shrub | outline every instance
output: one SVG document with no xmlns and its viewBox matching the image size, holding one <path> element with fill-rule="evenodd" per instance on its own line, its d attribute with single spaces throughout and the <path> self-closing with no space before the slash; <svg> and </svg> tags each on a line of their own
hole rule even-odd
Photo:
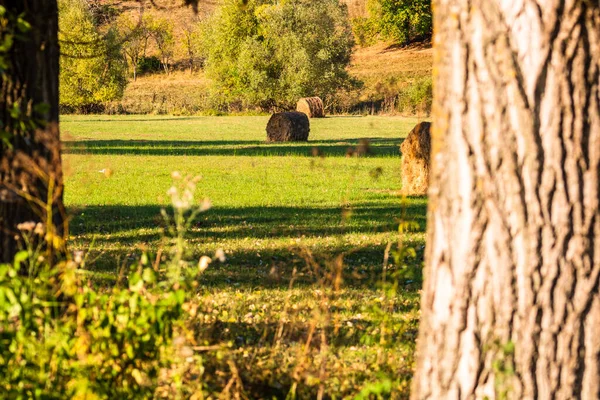
<svg viewBox="0 0 600 400">
<path fill-rule="evenodd" d="M 147 73 L 159 72 L 161 69 L 161 62 L 159 58 L 155 56 L 142 56 L 139 60 L 138 69 L 138 73 L 142 74 Z"/>
<path fill-rule="evenodd" d="M 125 285 L 118 284 L 110 289 L 93 288 L 77 270 L 86 263 L 81 256 L 55 263 L 34 245 L 45 231 L 32 223 L 22 224 L 23 250 L 17 254 L 13 264 L 0 264 L 0 398 L 45 398 L 136 399 L 155 398 L 158 386 L 171 386 L 184 367 L 198 378 L 202 372 L 200 360 L 182 338 L 176 342 L 174 336 L 182 322 L 188 296 L 197 281 L 197 276 L 211 262 L 204 256 L 198 268 L 188 257 L 184 235 L 197 213 L 206 209 L 207 205 L 196 208 L 192 205 L 196 181 L 186 177 L 179 188 L 174 186 L 169 192 L 175 212 L 172 217 L 163 211 L 168 238 L 171 243 L 170 259 L 161 265 L 151 266 L 148 257 L 143 255 L 137 264 L 132 266 Z M 23 264 L 28 266 L 29 276 L 20 275 Z M 176 393 L 169 393 L 169 397 L 181 397 Z"/>
<path fill-rule="evenodd" d="M 378 37 L 379 33 L 377 21 L 373 18 L 360 17 L 352 19 L 352 30 L 358 45 L 365 47 L 371 45 L 375 43 Z"/>
<path fill-rule="evenodd" d="M 281 2 L 266 0 L 228 0 L 206 27 L 204 36 L 211 39 L 209 43 L 204 43 L 207 73 L 214 81 L 213 91 L 223 103 L 242 101 L 244 106 L 259 106 L 265 109 L 279 108 L 291 109 L 299 97 L 318 96 L 326 100 L 339 88 L 350 85 L 352 81 L 345 69 L 350 61 L 353 41 L 346 8 L 336 0 Z"/>
<path fill-rule="evenodd" d="M 98 108 L 101 103 L 121 99 L 126 84 L 126 65 L 121 53 L 120 44 L 115 31 L 110 28 L 106 34 L 102 35 L 94 24 L 93 17 L 89 7 L 85 0 L 59 0 L 59 22 L 60 26 L 59 39 L 61 43 L 60 74 L 60 104 L 63 109 L 70 111 L 87 112 Z"/>
<path fill-rule="evenodd" d="M 357 41 L 362 46 L 371 45 L 378 37 L 384 39 L 393 41 L 399 44 L 407 44 L 412 41 L 431 36 L 433 27 L 433 20 L 431 8 L 431 0 L 369 0 L 368 3 L 369 18 L 356 18 L 352 21 L 353 31 Z"/>
<path fill-rule="evenodd" d="M 405 44 L 417 38 L 430 35 L 432 31 L 432 23 L 431 0 L 378 0 L 378 19 L 381 34 L 385 37 L 392 39 L 398 43 Z"/>
<path fill-rule="evenodd" d="M 46 268 L 36 277 L 24 277 L 18 274 L 18 262 L 28 256 L 25 252 L 18 255 L 14 265 L 0 265 L 0 323 L 3 327 L 0 337 L 2 351 L 0 355 L 0 392 L 3 398 L 62 398 L 86 394 L 98 396 L 92 398 L 150 398 L 157 388 L 159 371 L 169 366 L 170 358 L 165 356 L 171 344 L 175 324 L 182 314 L 182 308 L 186 298 L 184 290 L 158 284 L 153 269 L 146 266 L 132 273 L 125 288 L 117 287 L 105 292 L 94 289 L 81 281 L 75 271 L 76 264 L 71 262 L 60 265 L 60 286 L 57 281 L 57 270 Z"/>
<path fill-rule="evenodd" d="M 431 110 L 433 95 L 433 85 L 431 76 L 417 80 L 408 86 L 400 90 L 398 94 L 398 109 L 401 111 L 412 113 L 416 112 L 429 114 Z"/>
</svg>

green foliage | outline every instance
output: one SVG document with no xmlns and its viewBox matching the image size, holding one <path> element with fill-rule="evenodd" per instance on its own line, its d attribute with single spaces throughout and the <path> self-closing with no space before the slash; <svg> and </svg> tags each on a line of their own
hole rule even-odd
<svg viewBox="0 0 600 400">
<path fill-rule="evenodd" d="M 388 398 L 392 390 L 392 381 L 388 378 L 383 377 L 382 379 L 376 382 L 371 383 L 365 386 L 357 396 L 355 396 L 354 400 L 368 400 L 374 398 L 379 399 Z M 383 395 L 387 395 L 384 398 Z"/>
<path fill-rule="evenodd" d="M 432 105 L 433 95 L 433 81 L 431 77 L 418 79 L 407 86 L 400 89 L 397 95 L 398 100 L 397 109 L 401 111 L 412 113 L 419 112 L 430 113 Z"/>
<path fill-rule="evenodd" d="M 308 0 L 277 2 L 265 0 L 251 0 L 242 3 L 238 0 L 228 0 L 205 29 L 205 51 L 208 75 L 214 80 L 214 91 L 224 103 L 240 101 L 245 105 L 252 105 L 267 109 L 275 107 L 291 108 L 300 97 L 316 95 L 326 99 L 339 89 L 351 84 L 351 79 L 345 69 L 350 62 L 353 40 L 345 9 L 335 0 L 312 1 Z"/>
<path fill-rule="evenodd" d="M 432 34 L 433 22 L 431 7 L 431 0 L 369 0 L 368 4 L 368 8 L 370 16 L 367 18 L 358 18 L 353 21 L 353 30 L 358 42 L 362 47 L 371 44 L 378 38 L 382 38 L 387 40 L 391 40 L 399 44 L 406 44 L 416 39 L 428 37 Z"/>
<path fill-rule="evenodd" d="M 140 56 L 138 67 L 137 65 L 138 73 L 141 74 L 155 72 L 159 72 L 161 68 L 161 62 L 159 58 L 155 56 Z"/>
<path fill-rule="evenodd" d="M 82 282 L 75 272 L 77 265 L 72 262 L 62 264 L 58 268 L 61 272 L 59 277 L 56 269 L 44 268 L 36 277 L 24 277 L 18 274 L 19 264 L 29 256 L 25 251 L 18 254 L 14 265 L 0 265 L 0 323 L 3 327 L 0 337 L 2 351 L 0 355 L 0 393 L 3 398 L 64 398 L 65 394 L 76 396 L 86 394 L 92 398 L 150 398 L 155 390 L 159 371 L 166 366 L 167 358 L 162 359 L 171 341 L 174 322 L 181 316 L 186 293 L 181 289 L 175 290 L 156 283 L 156 273 L 148 267 L 131 273 L 127 288 L 116 287 L 106 292 L 96 290 Z"/>
<path fill-rule="evenodd" d="M 352 30 L 358 45 L 365 47 L 374 44 L 379 34 L 379 26 L 377 20 L 374 18 L 359 17 L 352 20 Z"/>
<path fill-rule="evenodd" d="M 144 20 L 151 38 L 152 37 L 157 47 L 160 60 L 163 68 L 166 73 L 169 73 L 175 50 L 175 41 L 173 29 L 174 29 L 173 25 L 171 21 L 161 17 L 155 17 L 147 16 Z"/>
<path fill-rule="evenodd" d="M 188 295 L 202 270 L 202 263 L 199 270 L 186 256 L 186 244 L 182 237 L 195 215 L 206 209 L 192 206 L 195 185 L 193 180 L 185 179 L 181 194 L 175 186 L 170 192 L 174 203 L 174 216 L 163 213 L 173 241 L 172 257 L 160 265 L 151 266 L 147 255 L 143 254 L 136 266 L 132 265 L 124 286 L 119 283 L 110 289 L 95 288 L 84 281 L 78 270 L 86 264 L 82 255 L 76 255 L 73 260 L 52 263 L 32 245 L 36 236 L 45 235 L 41 224 L 25 223 L 18 226 L 23 234 L 22 251 L 17 254 L 13 264 L 0 265 L 0 398 L 39 398 L 50 399 L 75 398 L 98 399 L 136 399 L 155 398 L 158 385 L 169 385 L 168 380 L 179 380 L 181 371 L 173 370 L 173 365 L 184 365 L 198 376 L 201 372 L 200 360 L 188 346 L 183 353 L 173 352 L 185 342 L 184 338 L 175 344 L 173 337 L 183 318 Z M 29 277 L 19 274 L 22 264 L 28 264 Z"/>
<path fill-rule="evenodd" d="M 378 20 L 379 20 L 380 31 L 383 36 L 394 40 L 398 43 L 404 44 L 418 37 L 430 35 L 432 31 L 432 23 L 431 0 L 378 0 L 379 6 Z"/>
<path fill-rule="evenodd" d="M 110 28 L 106 33 L 102 34 L 94 23 L 93 15 L 85 0 L 59 0 L 59 39 L 61 43 L 60 76 L 60 105 L 65 109 L 73 111 L 86 112 L 97 110 L 102 103 L 120 99 L 126 85 L 126 66 L 121 53 L 120 44 L 116 30 Z"/>
<path fill-rule="evenodd" d="M 494 382 L 496 397 L 501 400 L 507 400 L 513 397 L 511 395 L 513 391 L 512 381 L 516 375 L 514 361 L 516 344 L 511 341 L 502 344 L 500 341 L 494 341 L 487 350 L 491 350 L 495 352 L 495 356 L 493 362 L 494 378 Z"/>
</svg>

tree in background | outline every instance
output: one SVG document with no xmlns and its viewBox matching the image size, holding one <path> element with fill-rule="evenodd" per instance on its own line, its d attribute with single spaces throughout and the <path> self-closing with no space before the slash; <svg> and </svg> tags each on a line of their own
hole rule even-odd
<svg viewBox="0 0 600 400">
<path fill-rule="evenodd" d="M 431 7 L 431 0 L 368 0 L 367 9 L 370 16 L 353 19 L 353 31 L 360 45 L 369 45 L 377 39 L 390 40 L 398 44 L 404 45 L 416 40 L 429 38 L 432 34 L 432 23 L 433 19 Z"/>
<path fill-rule="evenodd" d="M 122 49 L 125 59 L 131 67 L 132 75 L 135 82 L 138 74 L 138 68 L 141 60 L 146 54 L 150 32 L 147 25 L 147 21 L 141 13 L 139 18 L 133 18 L 129 15 L 123 14 L 117 19 L 116 25 L 119 30 L 119 35 L 122 41 Z"/>
<path fill-rule="evenodd" d="M 375 16 L 379 29 L 380 34 L 385 38 L 391 39 L 400 44 L 406 44 L 416 39 L 432 36 L 432 21 L 431 0 L 377 0 L 371 2 L 371 11 Z"/>
<path fill-rule="evenodd" d="M 173 29 L 173 23 L 165 18 L 161 17 L 151 17 L 149 16 L 145 23 L 147 27 L 150 37 L 153 38 L 156 44 L 160 60 L 165 73 L 169 74 L 175 49 L 175 43 Z"/>
<path fill-rule="evenodd" d="M 597 399 L 600 395 L 600 151 L 600 5 L 595 1 L 569 0 L 437 0 L 435 6 L 435 83 L 432 142 L 432 185 L 430 189 L 425 277 L 413 399 Z"/>
<path fill-rule="evenodd" d="M 194 71 L 194 67 L 199 58 L 201 49 L 201 43 L 202 27 L 200 18 L 197 17 L 189 21 L 182 21 L 181 26 L 184 40 L 182 44 L 184 56 L 188 61 L 190 73 Z"/>
<path fill-rule="evenodd" d="M 264 0 L 228 0 L 209 23 L 203 37 L 207 38 L 205 44 L 206 66 L 208 75 L 213 79 L 215 92 L 226 102 L 240 101 L 249 106 L 258 106 L 264 109 L 277 108 L 291 108 L 300 97 L 316 95 L 326 99 L 340 88 L 347 87 L 352 82 L 345 68 L 349 64 L 352 48 L 354 44 L 345 6 L 340 5 L 337 0 L 280 2 Z"/>
<path fill-rule="evenodd" d="M 110 28 L 105 34 L 100 34 L 86 0 L 59 0 L 59 39 L 61 43 L 60 78 L 60 104 L 67 109 L 82 112 L 90 112 L 103 103 L 121 98 L 126 85 L 126 66 L 122 56 L 118 35 L 115 29 Z"/>
</svg>

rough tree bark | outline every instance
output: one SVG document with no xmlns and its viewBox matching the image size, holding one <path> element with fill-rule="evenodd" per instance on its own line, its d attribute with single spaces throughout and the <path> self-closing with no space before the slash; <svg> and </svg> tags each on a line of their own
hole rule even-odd
<svg viewBox="0 0 600 400">
<path fill-rule="evenodd" d="M 435 22 L 433 144 L 426 266 L 416 373 L 413 384 L 413 399 L 480 399 L 485 398 L 600 399 L 600 178 L 600 6 L 597 0 L 434 0 Z"/>
<path fill-rule="evenodd" d="M 0 117 L 3 132 L 8 133 L 8 144 L 0 142 L 0 262 L 11 262 L 18 247 L 19 235 L 18 225 L 30 221 L 43 223 L 43 233 L 39 238 L 50 245 L 50 251 L 61 250 L 66 221 L 62 199 L 63 188 L 58 123 L 58 77 L 59 71 L 58 12 L 56 0 L 0 0 L 0 5 L 5 7 L 10 18 L 22 15 L 32 28 L 20 38 L 16 36 L 13 46 L 5 56 L 8 68 L 2 82 L 2 91 L 0 95 Z M 8 34 L 6 29 L 1 34 Z"/>
</svg>

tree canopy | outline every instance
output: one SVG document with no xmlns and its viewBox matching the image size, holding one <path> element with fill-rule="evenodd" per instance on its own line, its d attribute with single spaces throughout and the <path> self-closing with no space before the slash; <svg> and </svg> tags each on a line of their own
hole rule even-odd
<svg viewBox="0 0 600 400">
<path fill-rule="evenodd" d="M 207 73 L 215 81 L 215 90 L 222 94 L 222 100 L 228 102 L 241 101 L 245 104 L 255 104 L 265 108 L 279 107 L 288 109 L 300 97 L 316 95 L 326 98 L 340 88 L 350 84 L 351 80 L 345 69 L 349 63 L 354 42 L 345 7 L 336 0 L 325 0 L 317 2 L 309 0 L 279 2 L 260 0 L 250 0 L 245 3 L 235 0 L 228 0 L 214 17 L 207 23 L 205 37 L 210 39 L 205 42 L 204 50 L 207 60 Z"/>
<path fill-rule="evenodd" d="M 59 39 L 61 43 L 60 75 L 60 105 L 70 110 L 88 111 L 96 106 L 106 102 L 118 99 L 122 96 L 126 83 L 126 65 L 121 53 L 117 32 L 111 28 L 103 35 L 96 25 L 88 3 L 84 0 L 59 0 Z"/>
</svg>

